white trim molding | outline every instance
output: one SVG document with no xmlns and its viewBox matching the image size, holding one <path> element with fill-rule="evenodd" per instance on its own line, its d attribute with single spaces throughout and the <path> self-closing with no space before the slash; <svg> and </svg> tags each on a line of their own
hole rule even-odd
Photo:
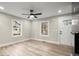
<svg viewBox="0 0 79 59">
<path fill-rule="evenodd" d="M 50 40 L 52 41 L 48 40 L 40 39 L 35 38 L 31 38 L 29 39 L 40 41 L 44 41 L 50 43 L 56 44 L 60 44 L 61 43 L 57 42 Z"/>
<path fill-rule="evenodd" d="M 14 42 L 10 42 L 3 44 L 0 45 L 0 47 L 2 47 L 15 44 L 18 43 L 30 40 L 34 40 L 47 42 L 49 43 L 56 44 L 60 45 L 60 42 L 49 40 L 40 39 L 34 38 L 30 38 L 26 39 L 20 40 Z M 67 45 L 65 46 L 69 46 L 71 45 Z M 64 44 L 63 44 L 61 45 L 66 45 Z M 73 46 L 72 45 L 72 47 L 73 47 Z"/>
<path fill-rule="evenodd" d="M 14 42 L 10 42 L 3 44 L 0 45 L 0 47 L 2 47 L 6 46 L 11 45 L 22 42 L 29 40 L 30 39 L 22 39 L 24 40 L 19 40 Z"/>
<path fill-rule="evenodd" d="M 19 19 L 13 19 L 11 20 L 11 24 L 12 24 L 12 37 L 19 37 L 22 36 L 22 22 L 18 21 Z M 15 28 L 21 31 L 18 31 L 16 30 L 16 33 L 14 29 L 14 26 L 17 26 L 16 24 L 18 24 L 19 26 L 18 28 Z M 13 35 L 14 33 L 17 34 L 19 32 L 20 35 Z M 17 23 L 15 24 L 15 23 Z"/>
<path fill-rule="evenodd" d="M 40 36 L 43 36 L 48 37 L 49 35 L 49 21 L 41 21 L 40 24 Z M 47 22 L 48 29 L 47 27 L 47 29 L 48 35 L 45 35 L 41 33 L 41 31 L 42 27 L 41 29 L 42 23 L 45 23 L 43 22 Z"/>
<path fill-rule="evenodd" d="M 62 45 L 69 46 L 73 47 L 73 46 L 65 44 L 60 43 L 60 42 L 49 40 L 42 39 L 34 38 L 30 38 L 30 39 L 39 41 L 43 41 L 54 44 Z"/>
</svg>

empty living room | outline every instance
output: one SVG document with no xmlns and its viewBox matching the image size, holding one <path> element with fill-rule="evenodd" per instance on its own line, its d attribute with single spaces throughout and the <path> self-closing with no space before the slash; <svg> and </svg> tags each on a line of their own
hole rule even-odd
<svg viewBox="0 0 79 59">
<path fill-rule="evenodd" d="M 77 2 L 0 2 L 0 56 L 78 56 L 79 54 L 79 23 L 79 3 Z"/>
</svg>

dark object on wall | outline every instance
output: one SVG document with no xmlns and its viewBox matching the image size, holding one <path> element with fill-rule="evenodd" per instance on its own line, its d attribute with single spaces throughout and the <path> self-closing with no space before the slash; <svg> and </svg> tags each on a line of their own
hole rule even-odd
<svg viewBox="0 0 79 59">
<path fill-rule="evenodd" d="M 79 32 L 77 33 L 75 33 L 75 46 L 74 44 L 75 49 L 73 50 L 75 50 L 75 54 L 79 54 Z"/>
</svg>

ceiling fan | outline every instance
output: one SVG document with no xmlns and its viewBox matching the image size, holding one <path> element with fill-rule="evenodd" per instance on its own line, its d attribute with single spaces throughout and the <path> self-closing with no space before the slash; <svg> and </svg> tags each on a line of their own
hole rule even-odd
<svg viewBox="0 0 79 59">
<path fill-rule="evenodd" d="M 34 13 L 34 10 L 30 9 L 30 14 L 21 14 L 24 15 L 28 15 L 28 18 L 32 17 L 37 18 L 38 18 L 37 15 L 42 15 L 42 13 Z"/>
</svg>

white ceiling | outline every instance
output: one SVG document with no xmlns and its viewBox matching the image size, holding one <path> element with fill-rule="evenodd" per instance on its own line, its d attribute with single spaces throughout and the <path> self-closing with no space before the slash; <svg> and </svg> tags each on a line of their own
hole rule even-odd
<svg viewBox="0 0 79 59">
<path fill-rule="evenodd" d="M 2 10 L 0 10 L 2 12 L 8 13 L 12 15 L 18 16 L 21 17 L 26 18 L 28 17 L 21 14 L 24 13 L 29 14 L 29 10 L 32 9 L 36 12 L 34 13 L 40 12 L 43 14 L 40 16 L 38 16 L 38 18 L 42 18 L 47 17 L 54 16 L 58 15 L 63 14 L 71 13 L 72 9 L 71 4 L 71 2 L 0 2 L 0 6 L 2 6 L 6 9 Z M 62 10 L 62 13 L 58 13 L 58 10 Z"/>
</svg>

